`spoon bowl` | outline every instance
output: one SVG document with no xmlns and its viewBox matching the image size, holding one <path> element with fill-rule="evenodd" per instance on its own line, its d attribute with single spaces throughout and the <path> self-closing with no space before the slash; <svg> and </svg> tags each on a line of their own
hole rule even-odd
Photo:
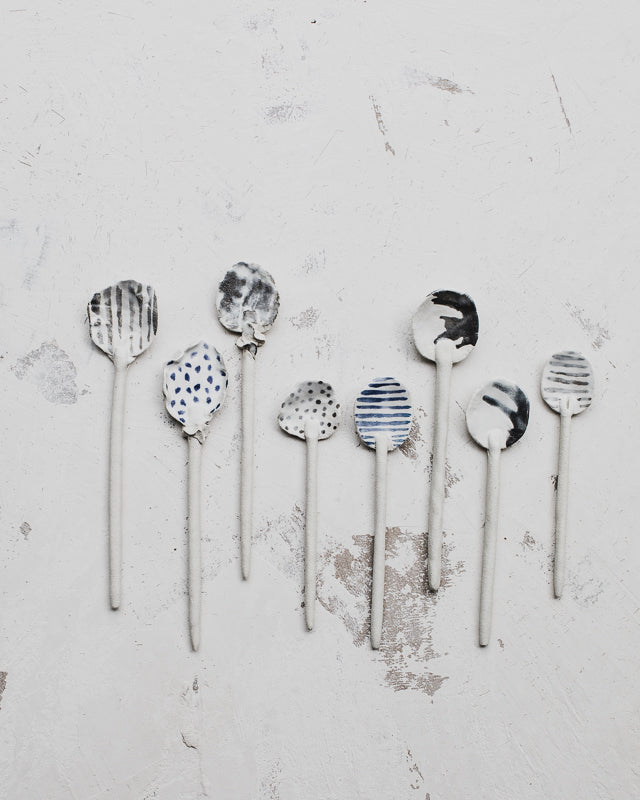
<svg viewBox="0 0 640 800">
<path fill-rule="evenodd" d="M 415 345 L 422 356 L 432 361 L 436 361 L 436 344 L 441 341 L 449 341 L 454 345 L 451 349 L 451 363 L 458 363 L 468 356 L 477 342 L 479 330 L 479 321 L 475 303 L 468 295 L 450 290 L 441 290 L 429 294 L 413 316 L 412 328 Z"/>
</svg>

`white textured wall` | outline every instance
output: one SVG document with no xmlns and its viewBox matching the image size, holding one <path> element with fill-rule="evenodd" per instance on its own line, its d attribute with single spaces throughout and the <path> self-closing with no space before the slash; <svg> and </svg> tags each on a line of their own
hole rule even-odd
<svg viewBox="0 0 640 800">
<path fill-rule="evenodd" d="M 638 662 L 637 391 L 639 88 L 638 5 L 634 2 L 411 2 L 82 2 L 2 3 L 0 58 L 0 396 L 3 470 L 0 497 L 0 796 L 5 800 L 245 800 L 473 800 L 632 799 L 640 795 Z M 320 448 L 320 577 L 317 631 L 306 634 L 301 610 L 304 446 L 276 428 L 277 407 L 293 382 L 312 376 L 332 380 L 348 410 L 362 384 L 380 372 L 405 380 L 419 408 L 412 442 L 390 458 L 387 600 L 383 649 L 372 654 L 367 641 L 374 456 L 359 446 L 350 419 Z M 111 363 L 90 343 L 84 308 L 93 291 L 129 276 L 156 286 L 160 311 L 158 340 L 130 370 L 127 418 L 124 607 L 116 614 L 107 607 L 106 490 Z M 468 291 L 479 306 L 481 337 L 473 356 L 454 370 L 444 589 L 425 597 L 423 572 L 434 369 L 415 354 L 409 335 L 409 318 L 425 294 L 439 287 Z M 162 362 L 202 336 L 222 349 L 232 375 L 227 405 L 215 420 L 204 454 L 205 494 L 203 644 L 198 656 L 189 651 L 186 621 L 186 444 L 162 408 Z M 270 269 L 281 291 L 281 314 L 259 355 L 254 564 L 248 585 L 238 578 L 239 352 L 212 312 L 215 287 L 229 265 L 242 258 Z M 529 431 L 504 457 L 494 632 L 489 648 L 476 647 L 485 456 L 466 435 L 462 410 L 476 386 L 498 374 L 519 382 L 533 401 Z M 567 591 L 562 601 L 553 600 L 550 579 L 558 418 L 543 406 L 537 389 L 543 361 L 562 347 L 585 351 L 598 381 L 594 405 L 574 426 Z"/>
</svg>

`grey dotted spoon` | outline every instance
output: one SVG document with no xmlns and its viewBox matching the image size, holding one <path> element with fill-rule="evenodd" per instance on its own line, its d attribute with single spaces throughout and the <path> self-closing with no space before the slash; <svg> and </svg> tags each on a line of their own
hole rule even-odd
<svg viewBox="0 0 640 800">
<path fill-rule="evenodd" d="M 488 464 L 486 486 L 486 499 L 482 564 L 479 631 L 479 645 L 484 646 L 488 645 L 491 629 L 498 523 L 500 451 L 511 446 L 521 438 L 527 427 L 529 416 L 529 401 L 524 392 L 516 385 L 504 379 L 497 379 L 480 388 L 471 398 L 466 413 L 467 427 L 472 438 L 488 451 Z"/>
<path fill-rule="evenodd" d="M 413 316 L 412 323 L 413 334 L 416 347 L 423 357 L 436 363 L 434 430 L 428 521 L 427 573 L 429 589 L 436 591 L 440 588 L 443 532 L 443 515 L 445 492 L 446 446 L 448 433 L 449 401 L 452 366 L 466 358 L 472 351 L 477 342 L 479 329 L 478 315 L 474 302 L 468 295 L 449 290 L 441 290 L 429 294 Z"/>
<path fill-rule="evenodd" d="M 315 619 L 317 543 L 317 445 L 319 440 L 329 438 L 338 427 L 341 417 L 340 404 L 336 400 L 332 386 L 324 381 L 306 381 L 297 385 L 283 402 L 278 417 L 278 423 L 285 432 L 306 441 L 305 573 L 305 618 L 308 631 L 313 630 Z"/>
<path fill-rule="evenodd" d="M 547 405 L 560 415 L 559 449 L 558 458 L 558 477 L 556 497 L 555 522 L 554 592 L 555 598 L 561 598 L 564 586 L 566 558 L 566 540 L 571 419 L 573 415 L 581 413 L 591 405 L 594 388 L 593 370 L 587 359 L 578 352 L 569 350 L 555 353 L 547 362 L 543 370 L 541 382 L 541 394 Z"/>
</svg>

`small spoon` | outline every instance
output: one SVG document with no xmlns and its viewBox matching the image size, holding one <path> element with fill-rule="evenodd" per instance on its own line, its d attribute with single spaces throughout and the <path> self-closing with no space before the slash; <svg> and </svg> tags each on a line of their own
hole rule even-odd
<svg viewBox="0 0 640 800">
<path fill-rule="evenodd" d="M 412 410 L 408 392 L 398 381 L 391 377 L 375 378 L 361 391 L 355 403 L 355 423 L 358 434 L 363 443 L 376 451 L 376 474 L 375 521 L 371 608 L 371 645 L 373 649 L 379 649 L 382 637 L 384 592 L 386 522 L 387 480 L 387 454 L 401 445 L 408 436 L 412 421 Z"/>
<path fill-rule="evenodd" d="M 278 417 L 278 422 L 281 428 L 290 435 L 306 440 L 306 499 L 305 556 L 305 616 L 307 628 L 310 632 L 314 628 L 316 591 L 317 529 L 317 446 L 319 440 L 329 438 L 337 428 L 341 418 L 340 404 L 336 400 L 332 386 L 325 381 L 306 381 L 297 385 L 283 402 Z"/>
<path fill-rule="evenodd" d="M 163 388 L 166 408 L 169 414 L 181 424 L 188 441 L 188 518 L 189 522 L 188 545 L 189 622 L 191 643 L 194 651 L 198 651 L 201 635 L 201 449 L 208 432 L 208 425 L 213 415 L 221 406 L 224 401 L 228 384 L 228 378 L 223 359 L 215 348 L 203 341 L 185 350 L 183 354 L 167 363 L 164 370 L 164 384 Z"/>
<path fill-rule="evenodd" d="M 445 472 L 449 409 L 449 398 L 452 366 L 466 358 L 472 351 L 478 339 L 479 322 L 475 304 L 468 295 L 448 290 L 432 292 L 418 309 L 412 320 L 413 335 L 416 347 L 423 357 L 435 362 L 436 366 L 434 432 L 433 453 L 429 505 L 427 564 L 428 585 L 431 590 L 438 590 L 441 582 L 443 511 L 445 492 Z"/>
<path fill-rule="evenodd" d="M 593 372 L 590 364 L 586 358 L 576 351 L 562 351 L 553 355 L 547 362 L 544 368 L 541 381 L 541 393 L 544 400 L 553 410 L 560 414 L 560 424 L 557 491 L 556 496 L 556 515 L 554 577 L 554 593 L 556 598 L 561 598 L 564 585 L 566 557 L 566 539 L 571 417 L 582 412 L 591 405 L 594 388 Z"/>
<path fill-rule="evenodd" d="M 512 445 L 521 438 L 527 427 L 529 416 L 529 402 L 527 396 L 518 386 L 504 379 L 497 379 L 478 390 L 471 398 L 466 413 L 467 426 L 470 434 L 477 443 L 488 450 L 488 462 L 481 587 L 479 635 L 480 646 L 486 646 L 490 638 L 497 540 L 500 460 L 500 451 Z"/>
<path fill-rule="evenodd" d="M 88 305 L 88 313 L 91 340 L 113 361 L 115 368 L 112 401 L 110 443 L 109 516 L 110 603 L 114 610 L 120 607 L 122 588 L 122 507 L 123 485 L 123 448 L 127 367 L 149 347 L 157 331 L 157 301 L 154 289 L 132 280 L 125 280 L 94 294 Z"/>
<path fill-rule="evenodd" d="M 235 343 L 243 351 L 242 362 L 242 434 L 240 499 L 241 537 L 241 567 L 243 579 L 247 580 L 250 576 L 254 463 L 255 360 L 257 348 L 263 345 L 265 340 L 264 333 L 273 325 L 279 309 L 279 297 L 272 276 L 258 265 L 239 262 L 228 270 L 220 284 L 216 302 L 217 313 L 221 324 L 229 331 L 242 334 Z"/>
</svg>

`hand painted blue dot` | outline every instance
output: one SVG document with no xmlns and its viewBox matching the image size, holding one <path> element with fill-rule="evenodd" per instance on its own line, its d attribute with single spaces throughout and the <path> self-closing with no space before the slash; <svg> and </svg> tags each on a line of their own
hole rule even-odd
<svg viewBox="0 0 640 800">
<path fill-rule="evenodd" d="M 196 365 L 195 370 L 196 373 L 199 373 L 201 369 L 201 365 Z"/>
<path fill-rule="evenodd" d="M 173 400 L 171 402 L 171 407 L 175 406 L 176 402 L 177 401 Z"/>
<path fill-rule="evenodd" d="M 176 394 L 180 393 L 181 389 L 181 387 L 177 387 L 176 386 L 175 391 Z"/>
<path fill-rule="evenodd" d="M 205 387 L 205 391 L 207 395 L 208 395 L 210 391 L 208 387 Z"/>
<path fill-rule="evenodd" d="M 191 387 L 187 387 L 186 389 L 187 393 L 191 394 L 192 392 L 192 391 Z"/>
<path fill-rule="evenodd" d="M 207 343 L 203 343 L 204 350 L 205 349 L 209 349 L 209 345 Z"/>
<path fill-rule="evenodd" d="M 185 362 L 185 367 L 189 368 L 193 367 L 192 366 L 190 362 Z"/>
<path fill-rule="evenodd" d="M 189 381 L 190 379 L 189 373 L 186 373 L 185 371 L 184 377 L 186 381 Z"/>
<path fill-rule="evenodd" d="M 225 387 L 228 387 L 228 380 L 229 379 L 225 380 Z"/>
<path fill-rule="evenodd" d="M 194 387 L 194 391 L 198 391 L 200 388 L 200 384 L 196 384 Z"/>
<path fill-rule="evenodd" d="M 208 361 L 209 360 L 211 359 L 209 357 L 208 354 L 204 354 L 203 358 Z"/>
<path fill-rule="evenodd" d="M 193 399 L 194 403 L 195 403 L 199 402 L 199 398 L 196 396 L 194 396 Z"/>
<path fill-rule="evenodd" d="M 171 380 L 175 380 L 175 372 L 171 374 L 170 377 Z"/>
<path fill-rule="evenodd" d="M 226 376 L 226 372 L 223 370 L 222 369 L 220 373 L 221 375 L 221 376 L 225 377 Z"/>
<path fill-rule="evenodd" d="M 211 371 L 212 370 L 212 366 L 210 363 L 207 368 L 208 371 Z"/>
<path fill-rule="evenodd" d="M 221 358 L 219 354 L 216 357 L 217 361 L 220 362 L 221 360 Z"/>
<path fill-rule="evenodd" d="M 185 422 L 185 421 L 184 417 L 179 417 L 179 421 L 184 424 Z"/>
<path fill-rule="evenodd" d="M 207 379 L 207 381 L 210 385 L 213 381 L 213 377 L 212 376 L 208 376 Z"/>
<path fill-rule="evenodd" d="M 193 351 L 191 354 L 192 359 L 193 358 L 196 357 L 197 353 L 197 351 Z"/>
<path fill-rule="evenodd" d="M 180 401 L 180 405 L 182 406 L 186 406 L 186 403 L 184 399 L 181 399 Z"/>
<path fill-rule="evenodd" d="M 220 386 L 218 385 L 215 386 L 215 391 L 219 391 L 220 390 Z"/>
<path fill-rule="evenodd" d="M 206 401 L 208 405 L 209 404 L 213 401 L 212 400 L 211 397 L 208 397 Z"/>
</svg>

